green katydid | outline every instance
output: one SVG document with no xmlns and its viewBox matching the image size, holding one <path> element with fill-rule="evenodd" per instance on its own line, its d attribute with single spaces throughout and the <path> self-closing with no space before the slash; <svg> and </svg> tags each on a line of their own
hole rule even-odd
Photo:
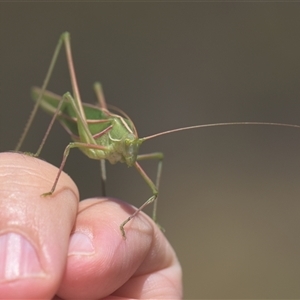
<svg viewBox="0 0 300 300">
<path fill-rule="evenodd" d="M 207 127 L 231 125 L 269 125 L 284 126 L 300 128 L 300 126 L 288 124 L 256 122 L 238 122 L 206 124 L 179 128 L 158 133 L 147 137 L 139 138 L 135 126 L 129 117 L 121 110 L 115 107 L 107 105 L 102 90 L 100 83 L 95 83 L 94 87 L 99 104 L 99 106 L 95 106 L 87 103 L 82 103 L 77 83 L 72 56 L 69 33 L 65 32 L 61 36 L 55 50 L 47 73 L 42 88 L 33 88 L 32 93 L 33 97 L 36 102 L 17 147 L 15 151 L 19 150 L 29 130 L 39 106 L 47 112 L 53 115 L 51 122 L 38 150 L 34 156 L 39 156 L 47 138 L 55 119 L 58 119 L 62 125 L 70 135 L 73 141 L 65 148 L 62 161 L 57 175 L 50 191 L 41 195 L 46 196 L 50 195 L 54 192 L 61 173 L 65 164 L 71 148 L 78 148 L 86 155 L 90 158 L 101 161 L 101 172 L 102 184 L 105 194 L 105 183 L 106 179 L 105 168 L 105 159 L 113 164 L 119 162 L 125 163 L 129 166 L 134 166 L 147 183 L 152 192 L 152 196 L 119 226 L 123 237 L 126 238 L 124 226 L 133 218 L 147 205 L 154 202 L 152 218 L 156 222 L 157 201 L 159 185 L 162 169 L 163 153 L 159 152 L 140 155 L 138 153 L 140 145 L 145 141 L 158 136 L 180 131 Z M 66 54 L 72 87 L 73 95 L 68 92 L 61 97 L 46 90 L 48 84 L 59 53 L 63 45 L 65 45 Z M 157 174 L 155 183 L 150 179 L 139 163 L 139 161 L 153 159 L 158 160 Z"/>
</svg>

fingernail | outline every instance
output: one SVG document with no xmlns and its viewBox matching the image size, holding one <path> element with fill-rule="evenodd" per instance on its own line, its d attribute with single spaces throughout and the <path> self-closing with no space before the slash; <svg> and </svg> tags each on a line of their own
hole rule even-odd
<svg viewBox="0 0 300 300">
<path fill-rule="evenodd" d="M 79 232 L 75 232 L 75 233 L 71 235 L 70 240 L 69 246 L 68 255 L 91 255 L 95 253 L 95 250 L 91 240 L 89 236 L 88 237 L 85 233 Z"/>
<path fill-rule="evenodd" d="M 8 233 L 0 236 L 0 281 L 7 281 L 19 279 L 24 278 L 36 277 L 40 277 L 45 276 L 40 264 L 38 256 L 35 249 L 29 241 L 23 236 L 19 234 L 15 233 Z"/>
</svg>

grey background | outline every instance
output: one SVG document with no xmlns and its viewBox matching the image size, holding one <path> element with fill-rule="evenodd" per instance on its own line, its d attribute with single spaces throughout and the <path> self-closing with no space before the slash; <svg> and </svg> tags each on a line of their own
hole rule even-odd
<svg viewBox="0 0 300 300">
<path fill-rule="evenodd" d="M 216 122 L 249 121 L 281 122 L 299 124 L 300 102 L 299 80 L 300 76 L 300 3 L 92 3 L 0 3 L 0 40 L 1 112 L 0 143 L 1 151 L 13 150 L 32 107 L 29 91 L 32 85 L 41 85 L 60 34 L 67 30 L 71 32 L 73 55 L 83 101 L 92 103 L 96 101 L 92 88 L 93 81 L 102 81 L 107 101 L 121 108 L 131 116 L 141 136 L 183 126 Z M 164 164 L 158 215 L 160 223 L 165 227 L 167 236 L 177 253 L 183 267 L 185 298 L 300 298 L 299 231 L 300 227 L 299 174 L 300 129 L 260 126 L 236 126 L 211 128 L 174 134 L 149 141 L 142 146 L 141 153 L 162 150 L 166 156 Z M 139 206 L 151 195 L 149 189 L 134 170 L 120 164 L 108 168 L 108 194 Z M 101 195 L 98 163 L 85 157 L 75 149 L 69 158 L 65 170 L 79 186 L 82 198 Z M 69 137 L 58 124 L 54 129 L 40 157 L 58 166 Z M 62 53 L 48 89 L 61 94 L 71 89 L 64 53 Z M 50 120 L 46 114 L 40 112 L 24 146 L 23 151 L 35 151 Z M 150 175 L 154 175 L 156 165 L 152 162 L 143 164 Z"/>
</svg>

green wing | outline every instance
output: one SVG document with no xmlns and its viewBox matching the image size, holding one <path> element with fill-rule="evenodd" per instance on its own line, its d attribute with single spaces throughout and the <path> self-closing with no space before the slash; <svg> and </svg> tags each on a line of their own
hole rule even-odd
<svg viewBox="0 0 300 300">
<path fill-rule="evenodd" d="M 82 103 L 84 111 L 87 121 L 88 127 L 92 135 L 95 135 L 104 130 L 111 125 L 111 118 L 98 107 L 87 103 Z M 73 109 L 71 104 L 66 99 L 61 107 L 57 118 L 70 135 L 75 139 L 79 138 L 76 115 Z M 58 105 L 63 99 L 62 97 L 49 91 L 45 91 L 42 97 L 40 104 L 41 108 L 49 114 L 52 115 L 56 113 Z M 41 93 L 41 89 L 37 87 L 33 87 L 31 92 L 33 100 L 37 101 Z"/>
</svg>

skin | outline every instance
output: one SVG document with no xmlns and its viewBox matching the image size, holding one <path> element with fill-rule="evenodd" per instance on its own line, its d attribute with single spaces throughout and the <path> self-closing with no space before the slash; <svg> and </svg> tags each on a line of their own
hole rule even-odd
<svg viewBox="0 0 300 300">
<path fill-rule="evenodd" d="M 60 177 L 56 192 L 51 196 L 43 199 L 40 195 L 50 189 L 57 172 L 57 168 L 41 160 L 18 153 L 0 153 L 0 298 L 57 299 L 182 299 L 181 268 L 174 251 L 162 233 L 149 217 L 141 213 L 126 226 L 126 241 L 122 237 L 118 225 L 135 210 L 129 204 L 115 199 L 105 198 L 93 198 L 78 203 L 78 190 L 69 176 L 64 173 Z M 11 252 L 14 258 L 21 257 L 20 262 L 28 261 L 24 270 L 19 272 L 12 267 L 2 268 Z M 17 236 L 26 241 L 22 247 L 16 248 L 14 243 L 4 242 L 13 240 Z M 28 245 L 31 250 L 27 253 L 24 245 Z M 33 268 L 30 273 L 27 268 Z"/>
</svg>

